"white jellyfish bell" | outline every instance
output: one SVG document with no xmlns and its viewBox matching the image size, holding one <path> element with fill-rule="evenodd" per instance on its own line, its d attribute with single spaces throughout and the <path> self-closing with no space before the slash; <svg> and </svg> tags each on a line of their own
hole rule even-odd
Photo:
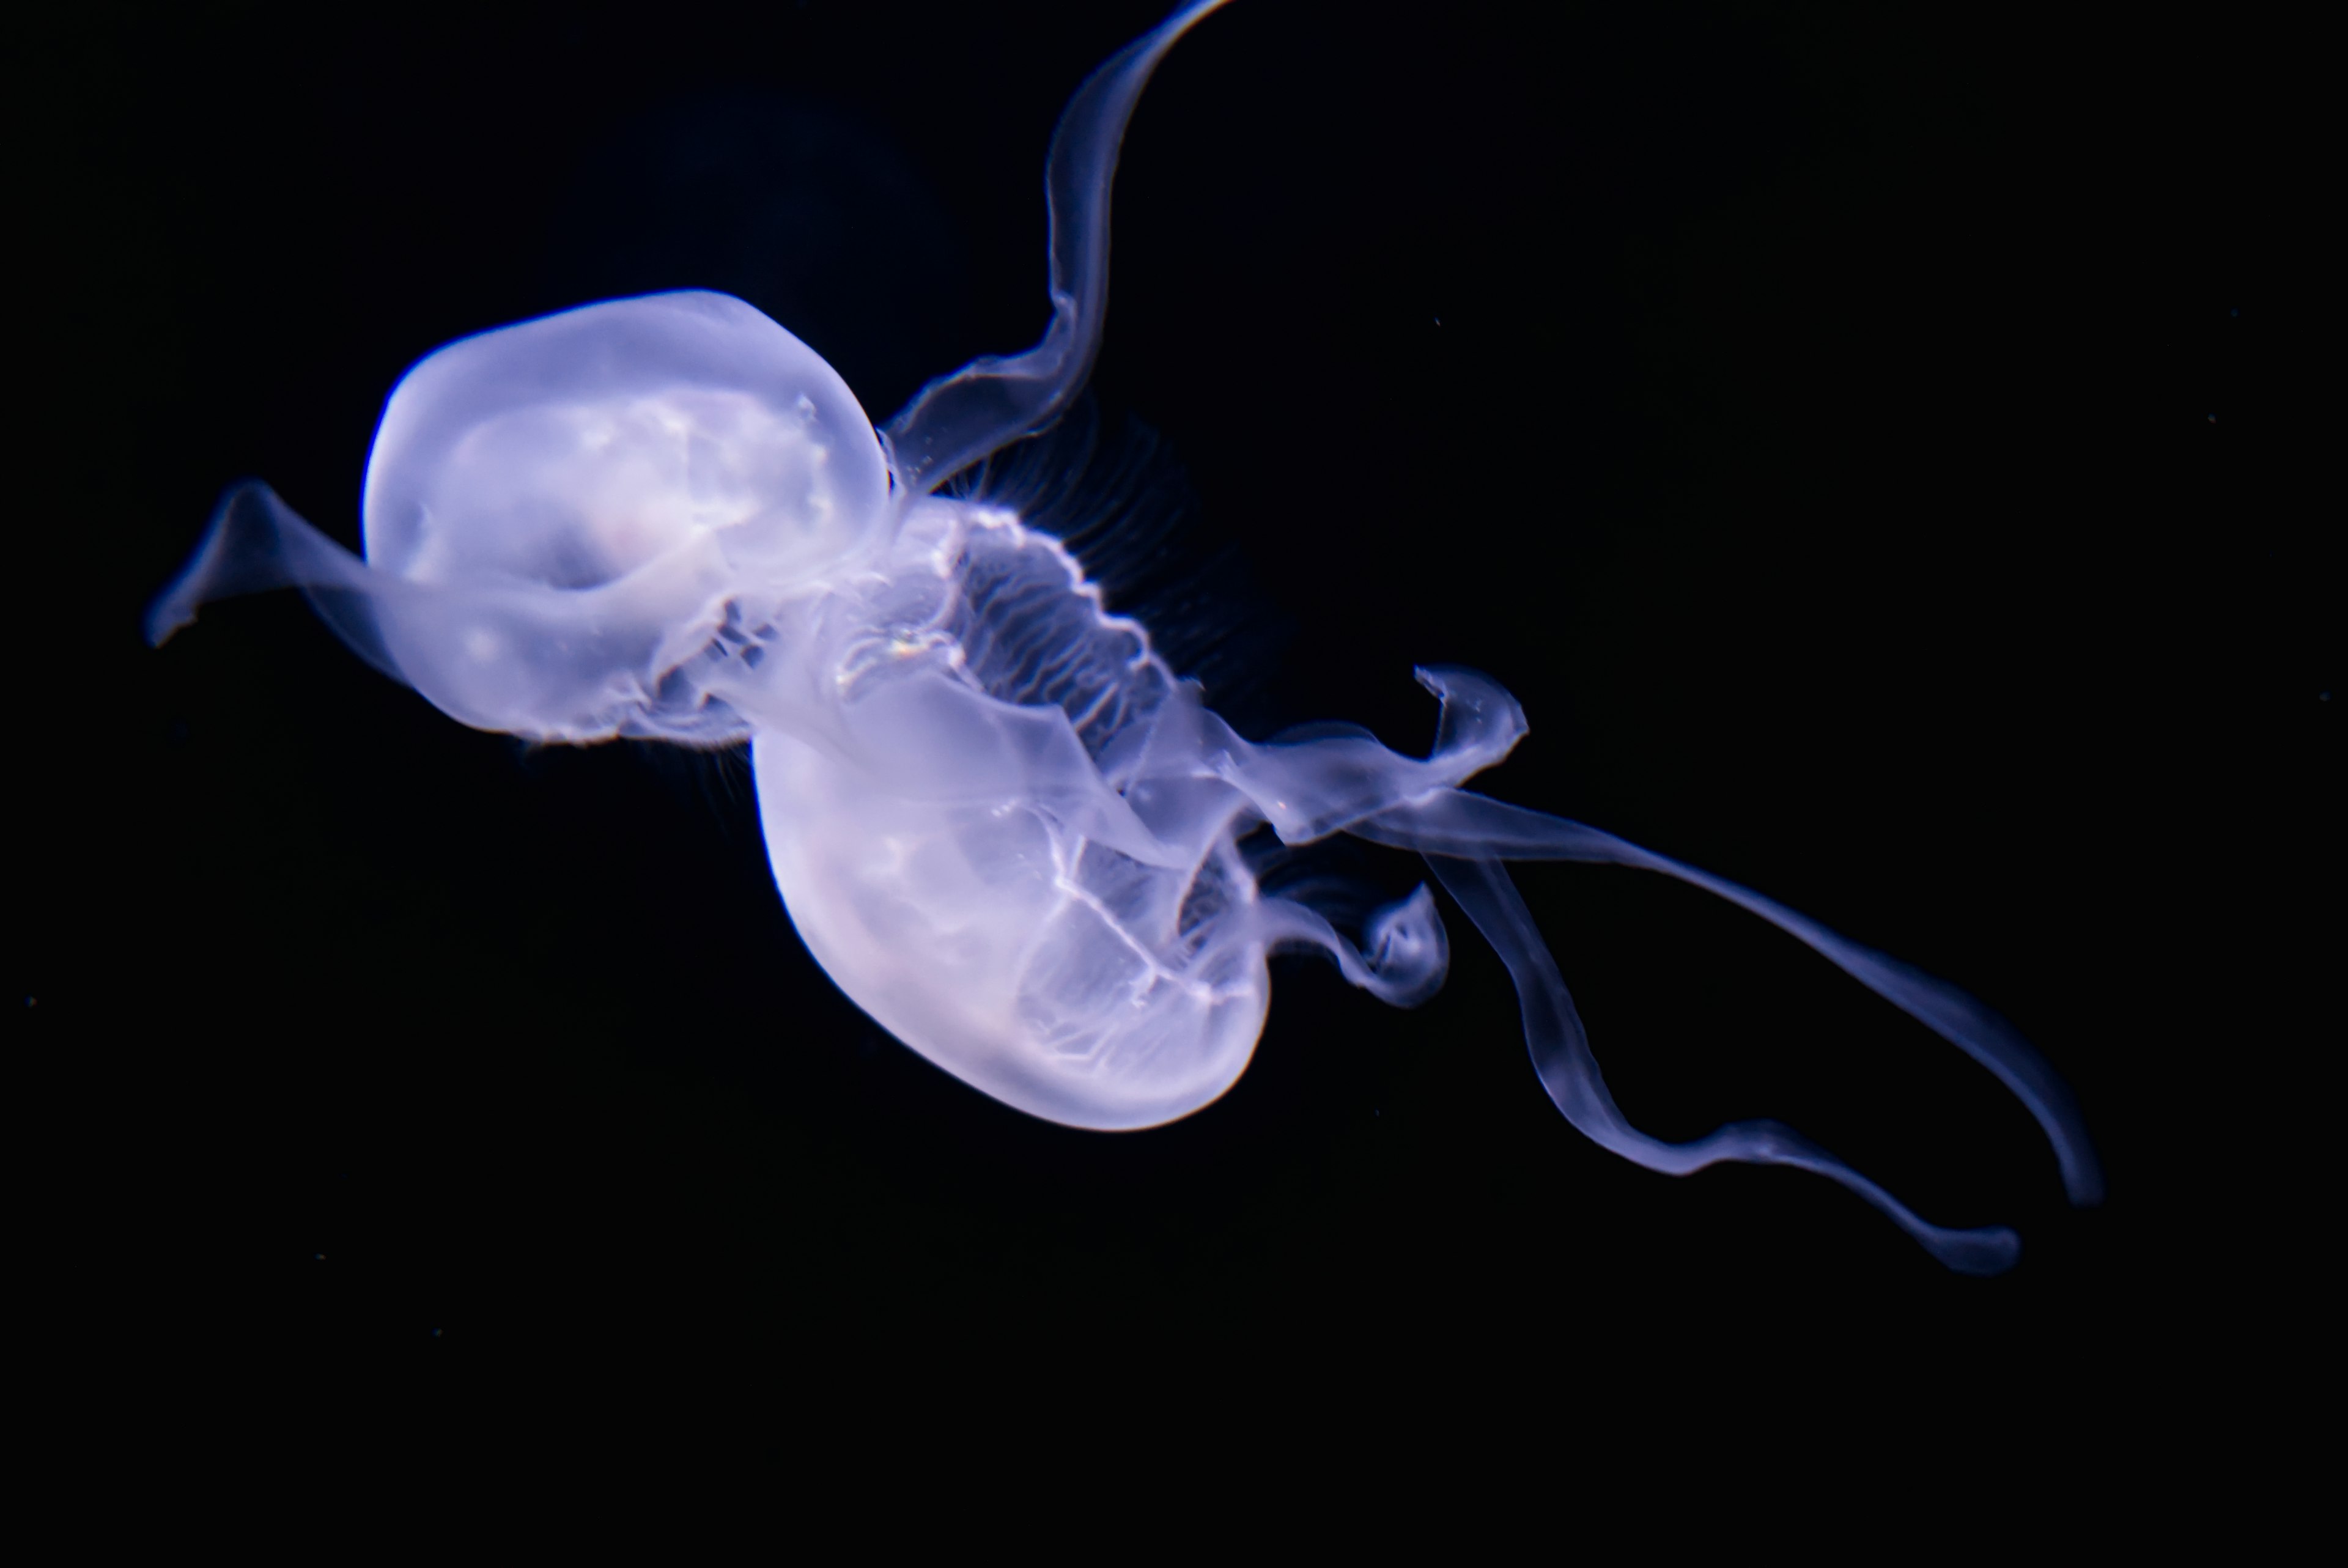
<svg viewBox="0 0 2348 1568">
<path fill-rule="evenodd" d="M 1374 917 L 1358 948 L 1310 905 L 1262 892 L 1237 845 L 1263 824 L 1291 845 L 1342 833 L 1419 852 L 1512 973 L 1539 1080 L 1574 1127 L 1643 1166 L 1680 1174 L 1726 1160 L 1796 1165 L 1831 1177 L 1879 1207 L 1952 1268 L 1994 1274 L 2018 1255 L 2010 1229 L 1944 1230 L 1781 1125 L 1735 1122 L 1690 1143 L 1664 1143 L 1629 1126 L 1608 1092 L 1557 968 L 1504 866 L 1509 860 L 1597 860 L 1657 870 L 1710 890 L 1785 929 L 1975 1058 L 2027 1104 L 2053 1143 L 2072 1200 L 2095 1202 L 2101 1177 L 2065 1086 L 2006 1022 L 1964 995 L 1755 894 L 1588 827 L 1462 790 L 1526 733 L 1522 711 L 1491 679 L 1460 669 L 1419 671 L 1441 706 L 1432 753 L 1412 760 L 1342 728 L 1257 745 L 1241 739 L 1157 653 L 1144 627 L 1109 613 L 1070 553 L 1006 508 L 935 493 L 947 479 L 1060 417 L 1097 355 L 1106 298 L 1109 191 L 1119 144 L 1140 90 L 1165 52 L 1222 0 L 1200 0 L 1109 60 L 1065 110 L 1047 157 L 1051 325 L 1037 347 L 933 380 L 879 431 L 836 372 L 789 332 L 736 298 L 697 291 L 608 302 L 460 340 L 417 364 L 387 403 L 366 474 L 363 562 L 324 538 L 258 483 L 231 491 L 191 562 L 149 614 L 158 643 L 218 597 L 297 585 L 353 649 L 464 723 L 551 743 L 633 736 L 702 745 L 749 743 L 767 853 L 790 917 L 818 961 L 860 1009 L 939 1066 L 1021 1111 L 1080 1128 L 1141 1129 L 1187 1115 L 1220 1096 L 1247 1067 L 1270 1005 L 1267 955 L 1284 947 L 1323 950 L 1354 983 L 1400 1007 L 1421 1002 L 1444 981 L 1447 939 L 1427 887 Z"/>
</svg>

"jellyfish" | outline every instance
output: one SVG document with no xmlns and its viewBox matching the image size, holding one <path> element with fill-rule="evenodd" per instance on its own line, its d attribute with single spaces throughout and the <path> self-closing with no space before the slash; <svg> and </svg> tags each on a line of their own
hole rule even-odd
<svg viewBox="0 0 2348 1568">
<path fill-rule="evenodd" d="M 389 396 L 365 469 L 362 559 L 324 537 L 258 481 L 231 489 L 190 561 L 149 612 L 149 640 L 160 645 L 214 599 L 295 586 L 353 651 L 464 724 L 555 744 L 631 737 L 704 748 L 747 744 L 767 857 L 788 917 L 819 966 L 867 1015 L 927 1060 L 1020 1112 L 1081 1129 L 1144 1130 L 1191 1114 L 1221 1096 L 1248 1067 L 1270 1009 L 1269 956 L 1299 948 L 1325 955 L 1352 984 L 1398 1008 L 1420 1004 L 1445 982 L 1449 939 L 1428 884 L 1372 915 L 1356 944 L 1309 895 L 1267 891 L 1240 845 L 1262 830 L 1296 846 L 1343 835 L 1416 853 L 1511 975 L 1538 1081 L 1575 1130 L 1642 1167 L 1681 1175 L 1727 1161 L 1795 1166 L 1839 1182 L 1955 1271 L 1994 1275 L 2019 1256 L 2012 1229 L 1940 1227 L 1784 1124 L 1740 1121 L 1684 1143 L 1639 1132 L 1613 1102 L 1560 973 L 1507 867 L 1513 861 L 1588 861 L 1654 871 L 1711 892 L 1787 932 L 1972 1057 L 2024 1102 L 2050 1142 L 2072 1202 L 2096 1202 L 2102 1178 L 2067 1087 L 2009 1023 L 1962 992 L 1752 891 L 1589 825 L 1492 799 L 1463 786 L 1506 759 L 1529 728 L 1520 705 L 1490 676 L 1450 666 L 1416 671 L 1437 708 L 1427 754 L 1401 756 L 1359 728 L 1325 724 L 1248 742 L 1166 662 L 1144 624 L 1110 611 L 1076 557 L 1008 506 L 949 486 L 998 452 L 1054 425 L 1082 391 L 1103 339 L 1111 182 L 1128 118 L 1159 61 L 1223 0 L 1194 0 L 1097 69 L 1064 109 L 1046 154 L 1049 327 L 1025 353 L 982 358 L 931 382 L 877 427 L 834 369 L 782 325 L 736 297 L 695 290 L 602 302 L 456 341 L 415 364 Z"/>
</svg>

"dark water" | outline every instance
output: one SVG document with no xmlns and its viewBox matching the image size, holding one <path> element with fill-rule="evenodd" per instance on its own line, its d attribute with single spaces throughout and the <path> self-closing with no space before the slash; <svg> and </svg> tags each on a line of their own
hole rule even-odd
<svg viewBox="0 0 2348 1568">
<path fill-rule="evenodd" d="M 1153 5 L 679 7 L 655 30 L 621 11 L 548 7 L 358 21 L 275 5 L 104 16 L 54 38 L 44 171 L 70 278 L 43 306 L 73 351 L 47 395 L 75 414 L 19 531 L 57 540 L 14 586 L 36 712 L 13 770 L 36 783 L 17 943 L 33 1052 L 81 1134 L 54 1165 L 83 1239 L 121 1238 L 122 1298 L 243 1348 L 664 1343 L 683 1329 L 731 1353 L 991 1356 L 1031 1340 L 1156 1367 L 1161 1349 L 1328 1356 L 1359 1368 L 1488 1352 L 1538 1380 L 1588 1357 L 1756 1379 L 1875 1364 L 1964 1378 L 1973 1401 L 2115 1398 L 2168 1280 L 2219 1267 L 2242 1209 L 2199 1141 L 2273 1116 L 2312 1037 L 2284 1016 L 2318 949 L 2289 889 L 2334 886 L 2305 823 L 2337 741 L 2325 562 L 2282 477 L 2296 414 L 2260 368 L 2283 338 L 2251 133 L 2113 83 L 2085 43 L 1962 22 L 1771 7 L 1355 8 L 1242 0 L 1178 48 L 1142 104 L 1120 177 L 1102 413 L 1157 429 L 1191 475 L 1198 553 L 1236 561 L 1285 631 L 1249 670 L 1256 724 L 1346 718 L 1413 752 L 1432 737 L 1414 661 L 1478 666 L 1523 701 L 1533 735 L 1482 788 L 1594 823 L 1756 887 L 1977 993 L 2030 1033 L 2075 1088 L 2110 1170 L 2106 1208 L 2071 1213 L 2031 1122 L 1982 1071 L 1786 938 L 1692 890 L 1596 867 L 1521 874 L 1628 1113 L 1672 1137 L 1758 1114 L 1797 1125 L 1942 1223 L 2019 1225 L 2024 1263 L 1999 1282 L 1952 1277 L 1838 1188 L 1784 1171 L 1654 1177 L 1585 1144 L 1540 1094 L 1499 967 L 1454 913 L 1454 980 L 1422 1011 L 1394 1014 L 1310 963 L 1282 963 L 1256 1065 L 1221 1103 L 1161 1132 L 1102 1137 L 1026 1120 L 931 1068 L 863 1020 L 800 949 L 767 877 L 741 763 L 519 746 L 462 729 L 350 658 L 292 595 L 219 606 L 159 654 L 135 630 L 224 485 L 251 474 L 348 541 L 374 417 L 402 369 L 450 337 L 602 296 L 685 285 L 740 292 L 815 344 L 882 418 L 929 374 L 1031 342 L 1043 323 L 1041 156 L 1066 94 Z M 2241 39 L 2202 56 L 2212 101 L 2250 103 Z M 1364 851 L 1356 871 L 1406 891 L 1412 866 Z"/>
</svg>

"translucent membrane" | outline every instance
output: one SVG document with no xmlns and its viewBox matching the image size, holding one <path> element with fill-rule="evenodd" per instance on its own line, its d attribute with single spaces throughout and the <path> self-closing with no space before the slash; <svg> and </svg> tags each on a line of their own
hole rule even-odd
<svg viewBox="0 0 2348 1568">
<path fill-rule="evenodd" d="M 1241 739 L 1159 659 L 1144 627 L 1109 613 L 1067 550 L 1003 509 L 932 494 L 949 477 L 1054 420 L 1076 395 L 1098 350 L 1107 292 L 1108 194 L 1121 136 L 1151 69 L 1214 3 L 1188 5 L 1089 77 L 1064 114 L 1047 158 L 1051 323 L 1038 346 L 937 379 L 878 433 L 837 374 L 793 335 L 738 299 L 696 292 L 609 302 L 463 339 L 420 362 L 392 394 L 367 466 L 362 560 L 319 533 L 259 483 L 232 489 L 193 559 L 149 616 L 159 643 L 215 598 L 296 585 L 355 651 L 467 724 L 553 742 L 630 735 L 751 748 L 770 864 L 795 925 L 829 975 L 869 1014 L 940 1066 L 1022 1111 L 1085 1128 L 1138 1129 L 1189 1114 L 1228 1090 L 1250 1060 L 1269 1007 L 1268 953 L 1288 947 L 1325 952 L 1353 983 L 1399 1007 L 1421 1002 L 1444 982 L 1448 939 L 1426 886 L 1372 916 L 1357 947 L 1310 900 L 1267 896 L 1238 848 L 1263 823 L 1291 845 L 1342 832 L 1419 852 L 1513 975 L 1539 1079 L 1571 1124 L 1626 1159 L 1677 1175 L 1727 1159 L 1797 1166 L 1832 1178 L 1879 1208 L 1952 1268 L 1991 1274 L 2014 1260 L 2013 1232 L 1939 1228 L 1786 1127 L 1744 1122 L 1678 1145 L 1630 1127 L 1609 1094 L 1569 994 L 1503 863 L 1570 858 L 1653 869 L 1710 890 L 1787 930 L 1985 1065 L 2032 1110 L 2054 1148 L 2072 1199 L 2095 1202 L 2101 1182 L 2075 1105 L 2058 1078 L 2006 1022 L 1961 993 L 1752 892 L 1584 825 L 1488 800 L 1458 786 L 1505 758 L 1527 729 L 1519 707 L 1495 682 L 1464 670 L 1421 671 L 1441 707 L 1431 754 L 1408 759 L 1342 725 L 1259 746 Z"/>
</svg>

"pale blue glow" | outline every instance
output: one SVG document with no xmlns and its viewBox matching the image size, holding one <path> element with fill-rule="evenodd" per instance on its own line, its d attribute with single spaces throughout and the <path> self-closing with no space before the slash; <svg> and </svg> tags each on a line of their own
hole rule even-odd
<svg viewBox="0 0 2348 1568">
<path fill-rule="evenodd" d="M 750 746 L 770 863 L 792 920 L 825 971 L 870 1015 L 935 1063 L 1015 1108 L 1081 1128 L 1141 1129 L 1186 1115 L 1220 1096 L 1247 1067 L 1269 1008 L 1268 953 L 1299 946 L 1326 952 L 1352 982 L 1400 1007 L 1424 1001 L 1445 979 L 1447 938 L 1426 887 L 1376 916 L 1358 949 L 1309 906 L 1263 893 L 1237 848 L 1262 823 L 1292 845 L 1343 832 L 1421 853 L 1515 978 L 1539 1080 L 1576 1129 L 1647 1168 L 1680 1174 L 1722 1160 L 1790 1164 L 1828 1175 L 1878 1206 L 1952 1268 L 1996 1273 L 2017 1255 L 2010 1229 L 1941 1230 L 1783 1126 L 1739 1122 L 1683 1145 L 1631 1128 L 1610 1096 L 1557 968 L 1504 867 L 1510 859 L 1598 860 L 1663 872 L 1718 894 L 1795 936 L 1996 1073 L 2045 1129 L 2074 1202 L 2096 1201 L 2101 1178 L 2065 1085 L 2009 1025 L 1962 994 L 1753 893 L 1586 826 L 1463 791 L 1527 733 L 1519 706 L 1491 679 L 1459 669 L 1419 672 L 1441 705 L 1431 754 L 1407 759 L 1355 732 L 1253 745 L 1234 733 L 1158 655 L 1144 627 L 1108 614 L 1072 556 L 1006 509 L 935 494 L 945 479 L 1056 420 L 1082 386 L 1101 341 L 1111 176 L 1133 104 L 1165 51 L 1221 0 L 1189 5 L 1095 72 L 1066 108 L 1047 157 L 1051 325 L 1037 347 L 939 378 L 879 430 L 832 368 L 784 328 L 734 297 L 688 292 L 603 302 L 458 341 L 417 364 L 390 397 L 367 466 L 362 561 L 323 537 L 259 484 L 229 494 L 194 559 L 150 613 L 159 643 L 211 599 L 297 585 L 355 650 L 466 724 L 552 743 L 627 736 Z"/>
</svg>

